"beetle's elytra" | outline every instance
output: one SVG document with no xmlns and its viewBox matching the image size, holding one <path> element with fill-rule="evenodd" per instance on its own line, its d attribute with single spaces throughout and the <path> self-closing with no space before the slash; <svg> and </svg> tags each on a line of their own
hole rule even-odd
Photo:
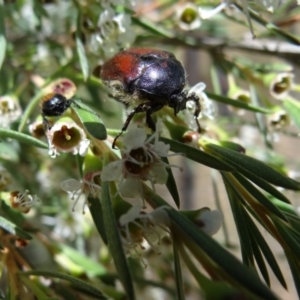
<svg viewBox="0 0 300 300">
<path fill-rule="evenodd" d="M 178 61 L 172 53 L 160 50 L 148 48 L 132 48 L 118 53 L 104 64 L 101 70 L 100 76 L 102 80 L 110 89 L 113 97 L 127 105 L 136 103 L 136 107 L 130 112 L 125 122 L 119 135 L 116 136 L 113 145 L 113 149 L 117 139 L 127 128 L 133 116 L 137 113 L 142 112 L 146 112 L 146 124 L 153 130 L 155 130 L 155 124 L 150 115 L 154 112 L 160 110 L 163 106 L 167 105 L 174 109 L 174 115 L 186 108 L 186 102 L 190 100 L 194 101 L 196 105 L 194 116 L 198 126 L 199 131 L 201 131 L 200 125 L 197 119 L 201 110 L 199 97 L 194 94 L 190 94 L 184 89 L 186 85 L 186 74 L 181 62 Z"/>
</svg>

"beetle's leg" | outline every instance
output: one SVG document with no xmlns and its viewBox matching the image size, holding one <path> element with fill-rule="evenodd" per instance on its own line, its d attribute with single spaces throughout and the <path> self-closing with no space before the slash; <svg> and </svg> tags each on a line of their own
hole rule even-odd
<svg viewBox="0 0 300 300">
<path fill-rule="evenodd" d="M 147 103 L 148 105 L 148 107 L 146 111 L 146 123 L 150 129 L 152 129 L 154 131 L 156 130 L 156 126 L 151 116 L 151 114 L 161 109 L 164 105 L 164 104 L 158 102 L 156 103 L 151 102 L 153 103 Z"/>
<path fill-rule="evenodd" d="M 45 133 L 47 132 L 45 131 L 49 131 L 51 128 L 50 124 L 46 116 L 44 116 L 46 115 L 42 113 L 43 125 Z"/>
<path fill-rule="evenodd" d="M 129 113 L 125 122 L 122 127 L 121 131 L 115 138 L 112 145 L 112 148 L 115 149 L 115 145 L 117 140 L 122 134 L 125 130 L 126 131 L 134 115 L 139 112 L 143 112 L 146 111 L 147 108 L 144 103 L 142 103 L 136 107 Z"/>
<path fill-rule="evenodd" d="M 201 126 L 198 120 L 199 115 L 201 111 L 201 106 L 199 97 L 194 93 L 191 93 L 188 98 L 187 100 L 191 100 L 195 102 L 196 107 L 194 113 L 194 118 L 196 122 L 198 128 L 198 132 L 201 133 L 202 131 Z"/>
<path fill-rule="evenodd" d="M 115 145 L 117 140 L 122 134 L 125 130 L 126 131 L 133 117 L 136 113 L 145 112 L 146 112 L 146 122 L 149 128 L 155 131 L 155 124 L 151 116 L 152 113 L 156 111 L 161 109 L 164 105 L 160 103 L 154 103 L 149 102 L 147 103 L 143 103 L 134 108 L 128 115 L 126 120 L 121 130 L 121 131 L 115 138 L 112 145 L 112 148 L 115 149 Z"/>
</svg>

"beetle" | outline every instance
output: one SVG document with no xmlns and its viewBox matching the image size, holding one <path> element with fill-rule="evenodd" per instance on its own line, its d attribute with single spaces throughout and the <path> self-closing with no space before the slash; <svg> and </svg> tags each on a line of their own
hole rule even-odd
<svg viewBox="0 0 300 300">
<path fill-rule="evenodd" d="M 83 110 L 95 115 L 96 116 L 101 120 L 100 116 L 95 112 L 91 110 L 87 109 L 83 107 L 77 103 L 78 101 L 82 102 L 79 100 L 71 99 L 67 99 L 64 95 L 57 93 L 51 93 L 46 95 L 41 99 L 40 104 L 41 112 L 43 120 L 44 128 L 50 131 L 51 127 L 47 118 L 48 117 L 57 117 L 63 115 L 66 110 L 70 107 L 72 106 L 79 109 Z M 106 132 L 105 134 L 105 138 L 100 138 L 102 139 L 106 139 Z M 93 134 L 92 134 L 94 137 L 99 138 Z M 85 124 L 86 128 L 87 124 Z"/>
<path fill-rule="evenodd" d="M 166 105 L 174 109 L 175 116 L 182 110 L 186 109 L 186 102 L 190 100 L 195 102 L 195 107 L 194 116 L 199 132 L 201 132 L 201 128 L 197 118 L 201 112 L 201 108 L 199 98 L 195 93 L 189 93 L 185 90 L 186 82 L 186 76 L 185 69 L 172 53 L 160 50 L 148 48 L 132 48 L 120 52 L 104 63 L 101 69 L 100 77 L 104 84 L 110 88 L 113 97 L 124 103 L 127 108 L 131 103 L 137 106 L 129 113 L 120 133 L 115 138 L 112 147 L 115 148 L 115 144 L 120 135 L 125 131 L 136 113 L 146 112 L 146 122 L 149 128 L 155 131 L 155 124 L 151 116 L 151 114 L 159 110 Z"/>
<path fill-rule="evenodd" d="M 70 99 L 69 100 L 64 96 L 61 94 L 55 93 L 51 93 L 46 95 L 41 99 L 40 104 L 40 108 L 41 108 L 44 127 L 49 130 L 51 129 L 47 117 L 53 117 L 60 116 L 70 107 L 73 102 L 74 104 L 74 100 Z"/>
</svg>

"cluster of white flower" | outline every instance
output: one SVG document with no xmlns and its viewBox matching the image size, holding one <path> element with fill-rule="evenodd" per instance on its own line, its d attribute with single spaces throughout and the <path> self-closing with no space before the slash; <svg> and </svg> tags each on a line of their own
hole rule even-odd
<svg viewBox="0 0 300 300">
<path fill-rule="evenodd" d="M 162 162 L 161 158 L 170 156 L 169 152 L 170 146 L 158 140 L 161 124 L 159 121 L 157 124 L 157 131 L 147 139 L 147 133 L 144 128 L 132 127 L 125 136 L 123 140 L 123 145 L 121 151 L 122 159 L 109 163 L 103 170 L 101 176 L 102 181 L 114 181 L 119 182 L 118 192 L 124 197 L 134 197 L 140 195 L 144 201 L 141 184 L 142 181 L 150 181 L 150 182 L 154 191 L 155 189 L 154 184 L 165 184 L 167 180 L 168 176 L 166 169 L 169 166 Z"/>
<path fill-rule="evenodd" d="M 135 39 L 135 34 L 131 27 L 131 15 L 124 12 L 118 14 L 112 6 L 115 5 L 112 0 L 105 2 L 100 2 L 103 9 L 99 16 L 97 26 L 98 30 L 91 35 L 90 40 L 92 51 L 97 52 L 102 51 L 103 57 L 106 58 L 110 57 L 117 53 L 121 49 L 125 49 L 131 46 Z M 118 4 L 126 5 L 126 3 L 121 3 L 124 1 L 118 1 Z"/>
</svg>

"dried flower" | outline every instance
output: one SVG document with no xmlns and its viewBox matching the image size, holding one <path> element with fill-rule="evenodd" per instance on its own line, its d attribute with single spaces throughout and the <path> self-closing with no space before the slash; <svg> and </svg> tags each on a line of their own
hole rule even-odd
<svg viewBox="0 0 300 300">
<path fill-rule="evenodd" d="M 43 119 L 39 119 L 29 125 L 29 132 L 35 137 L 39 139 L 44 137 L 45 135 L 45 127 L 42 120 Z M 47 119 L 48 122 L 50 127 L 52 126 L 52 121 Z"/>
<path fill-rule="evenodd" d="M 18 191 L 14 191 L 10 193 L 10 202 L 12 207 L 16 209 L 25 214 L 29 212 L 32 206 L 33 206 L 39 201 L 36 195 L 33 195 L 29 194 L 29 190 L 25 190 L 24 194 Z"/>
<path fill-rule="evenodd" d="M 77 88 L 73 81 L 67 78 L 60 78 L 51 83 L 45 87 L 44 92 L 45 95 L 54 93 L 55 94 L 61 94 L 67 98 L 68 99 L 72 98 L 76 93 Z"/>
<path fill-rule="evenodd" d="M 191 146 L 196 147 L 198 146 L 198 142 L 200 138 L 200 134 L 198 132 L 194 131 L 188 131 L 186 132 L 185 132 L 182 138 L 183 143 L 187 144 Z"/>
</svg>

